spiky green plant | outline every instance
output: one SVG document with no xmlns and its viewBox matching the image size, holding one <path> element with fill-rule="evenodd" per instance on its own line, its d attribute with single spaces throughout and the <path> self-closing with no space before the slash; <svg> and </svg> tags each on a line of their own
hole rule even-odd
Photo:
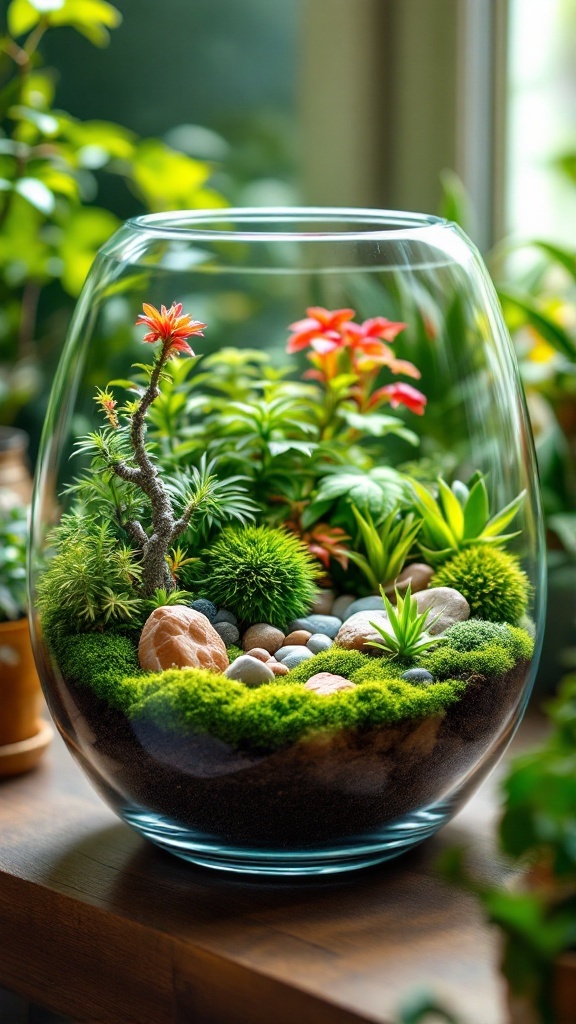
<svg viewBox="0 0 576 1024">
<path fill-rule="evenodd" d="M 472 616 L 494 622 L 506 622 L 515 625 L 521 620 L 527 609 L 531 587 L 527 575 L 521 568 L 518 558 L 497 548 L 481 545 L 475 545 L 460 552 L 437 571 L 431 582 L 432 587 L 446 586 L 458 590 L 469 603 Z"/>
<path fill-rule="evenodd" d="M 145 611 L 150 613 L 156 609 L 162 607 L 178 605 L 188 605 L 191 600 L 191 595 L 188 591 L 182 590 L 176 590 L 169 592 L 162 588 L 157 588 L 151 596 L 143 600 L 142 604 Z"/>
<path fill-rule="evenodd" d="M 305 545 L 295 536 L 283 530 L 264 526 L 248 526 L 241 529 L 226 528 L 211 547 L 204 554 L 202 569 L 203 577 L 199 587 L 202 596 L 231 611 L 244 623 L 266 622 L 282 627 L 309 610 L 315 597 L 315 585 L 319 572 Z"/>
<path fill-rule="evenodd" d="M 358 527 L 365 554 L 347 549 L 347 555 L 352 562 L 359 567 L 374 590 L 395 580 L 402 569 L 419 533 L 421 521 L 409 512 L 403 519 L 399 514 L 400 509 L 398 505 L 377 527 L 368 511 L 363 516 L 354 505 L 352 509 Z"/>
<path fill-rule="evenodd" d="M 519 533 L 506 534 L 502 532 L 512 521 L 522 506 L 525 496 L 525 490 L 494 516 L 490 517 L 488 494 L 484 477 L 479 472 L 472 477 L 468 485 L 456 480 L 451 488 L 442 478 L 438 478 L 438 501 L 417 479 L 409 478 L 414 492 L 414 505 L 422 520 L 419 548 L 426 559 L 431 565 L 441 564 L 466 547 L 479 544 L 500 547 Z"/>
<path fill-rule="evenodd" d="M 135 592 L 141 577 L 141 568 L 136 554 L 131 548 L 118 542 L 108 522 L 100 521 L 78 509 L 73 513 L 63 516 L 60 525 L 53 531 L 49 540 L 56 553 L 39 580 L 37 602 L 41 617 L 60 622 L 62 627 L 74 632 L 83 631 L 118 621 L 130 621 L 142 612 L 142 602 Z"/>
<path fill-rule="evenodd" d="M 409 583 L 404 596 L 395 587 L 397 604 L 395 608 L 389 600 L 381 586 L 380 590 L 392 632 L 387 631 L 383 626 L 375 622 L 369 622 L 381 636 L 382 641 L 367 641 L 368 645 L 381 650 L 385 656 L 409 659 L 425 652 L 445 642 L 443 636 L 432 636 L 425 631 L 430 612 L 430 608 L 419 614 L 417 600 L 411 595 L 411 587 Z"/>
</svg>

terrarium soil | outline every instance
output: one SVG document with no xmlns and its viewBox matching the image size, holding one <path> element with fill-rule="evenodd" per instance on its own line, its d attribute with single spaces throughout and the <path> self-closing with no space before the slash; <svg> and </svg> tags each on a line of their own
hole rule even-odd
<svg viewBox="0 0 576 1024">
<path fill-rule="evenodd" d="M 349 836 L 377 831 L 388 822 L 444 798 L 487 753 L 495 737 L 502 732 L 516 708 L 529 664 L 524 661 L 500 679 L 488 681 L 480 677 L 471 680 L 463 697 L 443 715 L 397 725 L 311 736 L 273 754 L 259 756 L 235 751 L 221 741 L 208 736 L 176 736 L 147 723 L 133 722 L 94 696 L 88 687 L 69 687 L 57 696 L 72 730 L 69 739 L 97 788 L 118 811 L 135 805 L 228 844 L 286 849 L 318 845 Z"/>
</svg>

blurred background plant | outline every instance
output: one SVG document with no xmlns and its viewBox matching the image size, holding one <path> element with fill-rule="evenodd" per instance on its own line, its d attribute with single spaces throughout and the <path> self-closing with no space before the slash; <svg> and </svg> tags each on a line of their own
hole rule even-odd
<svg viewBox="0 0 576 1024">
<path fill-rule="evenodd" d="M 98 204 L 104 180 L 112 177 L 133 197 L 132 212 L 216 206 L 224 205 L 221 194 L 210 186 L 213 163 L 190 156 L 156 138 L 141 138 L 133 131 L 106 120 L 82 120 L 62 110 L 57 103 L 59 71 L 46 63 L 39 48 L 50 35 L 68 27 L 97 47 L 107 46 L 111 32 L 122 22 L 119 10 L 104 0 L 10 0 L 0 38 L 0 423 L 24 422 L 35 442 L 44 411 L 46 387 L 77 297 L 97 250 L 117 228 L 121 220 L 111 208 Z"/>
</svg>

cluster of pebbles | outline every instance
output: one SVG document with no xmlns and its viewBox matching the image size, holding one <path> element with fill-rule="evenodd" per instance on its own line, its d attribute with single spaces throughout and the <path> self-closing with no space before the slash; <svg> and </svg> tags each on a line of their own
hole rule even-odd
<svg viewBox="0 0 576 1024">
<path fill-rule="evenodd" d="M 250 625 L 242 634 L 235 615 L 205 599 L 198 599 L 189 606 L 175 605 L 156 609 L 145 623 L 139 646 L 140 665 L 147 671 L 160 671 L 174 667 L 203 668 L 222 673 L 229 678 L 253 687 L 270 682 L 335 644 L 345 649 L 375 654 L 370 642 L 381 638 L 375 624 L 384 631 L 391 628 L 382 597 L 378 595 L 358 598 L 354 595 L 336 596 L 332 590 L 320 590 L 309 614 L 290 623 L 285 632 L 270 623 L 263 622 Z M 441 633 L 454 623 L 468 618 L 471 610 L 463 596 L 451 588 L 427 588 L 433 571 L 427 565 L 410 566 L 410 582 L 421 612 L 429 608 L 430 634 Z M 321 671 L 307 681 L 306 688 L 321 694 L 330 694 L 338 690 L 353 688 L 355 684 L 341 676 Z M 228 648 L 240 645 L 244 653 L 229 661 Z M 422 682 L 433 680 L 427 672 L 426 677 L 412 680 Z"/>
</svg>

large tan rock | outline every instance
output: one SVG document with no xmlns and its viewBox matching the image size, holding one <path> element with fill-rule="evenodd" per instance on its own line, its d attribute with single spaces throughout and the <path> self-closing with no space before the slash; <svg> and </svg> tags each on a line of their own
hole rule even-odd
<svg viewBox="0 0 576 1024">
<path fill-rule="evenodd" d="M 354 689 L 357 686 L 352 681 L 340 675 L 327 672 L 318 672 L 307 681 L 304 688 L 321 695 L 329 695 L 344 690 Z"/>
<path fill-rule="evenodd" d="M 174 605 L 155 609 L 146 621 L 141 635 L 138 652 L 141 667 L 148 671 L 161 671 L 173 667 L 183 668 L 188 667 L 207 669 L 217 672 L 222 672 L 229 666 L 229 660 L 224 643 L 205 615 L 184 605 Z"/>
<path fill-rule="evenodd" d="M 353 649 L 370 654 L 375 654 L 377 649 L 370 646 L 368 641 L 381 641 L 382 637 L 371 623 L 375 622 L 388 632 L 391 632 L 390 622 L 386 614 L 378 610 L 368 610 L 355 613 L 343 623 L 336 637 L 335 644 L 348 649 Z"/>
</svg>

